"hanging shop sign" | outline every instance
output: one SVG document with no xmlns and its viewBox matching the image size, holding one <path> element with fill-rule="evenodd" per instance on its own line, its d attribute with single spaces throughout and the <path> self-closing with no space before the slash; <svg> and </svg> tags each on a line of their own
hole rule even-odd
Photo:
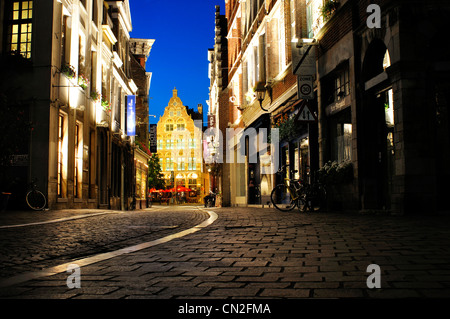
<svg viewBox="0 0 450 319">
<path fill-rule="evenodd" d="M 127 106 L 127 136 L 135 136 L 136 130 L 135 131 L 136 123 L 136 117 L 135 110 L 136 100 L 136 96 L 134 95 L 128 95 L 126 96 Z"/>
<path fill-rule="evenodd" d="M 157 124 L 150 124 L 149 136 L 150 142 L 150 152 L 152 153 L 156 153 L 157 151 Z"/>
</svg>

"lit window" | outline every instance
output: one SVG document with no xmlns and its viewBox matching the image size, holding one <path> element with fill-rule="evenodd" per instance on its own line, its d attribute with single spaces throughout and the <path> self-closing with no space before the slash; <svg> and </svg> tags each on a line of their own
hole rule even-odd
<svg viewBox="0 0 450 319">
<path fill-rule="evenodd" d="M 195 170 L 196 168 L 196 161 L 195 157 L 191 157 L 189 158 L 188 159 L 188 170 Z"/>
<path fill-rule="evenodd" d="M 185 165 L 184 158 L 182 157 L 178 157 L 177 162 L 177 170 L 185 170 Z"/>
<path fill-rule="evenodd" d="M 58 157 L 57 178 L 57 182 L 58 186 L 57 189 L 57 193 L 58 197 L 66 197 L 67 195 L 66 191 L 67 183 L 67 122 L 67 117 L 63 114 L 59 114 L 58 131 Z"/>
<path fill-rule="evenodd" d="M 20 53 L 23 57 L 27 58 L 31 58 L 32 23 L 33 7 L 33 1 L 13 1 L 11 8 L 8 28 L 7 43 L 8 50 L 11 52 L 16 52 Z"/>
<path fill-rule="evenodd" d="M 166 171 L 170 171 L 174 169 L 174 165 L 173 158 L 166 158 Z"/>
<path fill-rule="evenodd" d="M 75 132 L 74 155 L 74 165 L 75 163 L 74 172 L 74 198 L 82 198 L 82 170 L 83 148 L 83 132 L 81 123 L 77 122 L 75 126 Z"/>
</svg>

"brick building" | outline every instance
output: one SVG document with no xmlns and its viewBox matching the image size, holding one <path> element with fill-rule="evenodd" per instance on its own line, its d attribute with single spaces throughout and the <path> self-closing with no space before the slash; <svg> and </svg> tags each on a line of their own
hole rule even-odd
<svg viewBox="0 0 450 319">
<path fill-rule="evenodd" d="M 254 129 L 258 141 L 263 128 L 269 130 L 277 125 L 286 125 L 288 120 L 296 121 L 297 115 L 302 104 L 297 95 L 297 78 L 293 70 L 291 43 L 299 37 L 300 27 L 304 21 L 304 16 L 300 15 L 305 6 L 304 1 L 248 1 L 242 2 L 230 0 L 226 2 L 226 15 L 228 22 L 228 116 L 229 120 L 228 127 L 235 130 L 244 129 L 248 132 Z M 290 164 L 292 169 L 298 170 L 295 177 L 309 179 L 311 167 L 318 167 L 317 128 L 317 123 L 306 123 L 296 122 L 296 132 L 281 136 L 279 149 L 266 150 L 263 146 L 253 147 L 255 136 L 235 134 L 233 138 L 227 140 L 230 144 L 227 150 L 233 163 L 226 163 L 229 167 L 231 187 L 230 194 L 230 205 L 267 204 L 270 200 L 271 190 L 278 181 L 275 175 L 266 172 L 278 169 L 281 165 Z M 255 91 L 258 86 L 264 88 L 266 98 L 260 103 L 256 98 Z M 245 159 L 242 163 L 237 159 L 241 154 L 245 154 Z M 312 100 L 311 106 L 316 111 L 317 105 Z M 278 161 L 272 160 L 275 155 Z"/>
<path fill-rule="evenodd" d="M 329 208 L 335 210 L 379 210 L 397 213 L 447 211 L 450 207 L 445 198 L 445 184 L 449 177 L 450 137 L 448 104 L 449 98 L 449 51 L 443 43 L 446 17 L 449 11 L 448 1 L 418 1 L 408 2 L 392 0 L 367 1 L 363 0 L 327 0 L 241 1 L 227 0 L 226 5 L 228 52 L 228 87 L 221 92 L 229 94 L 218 99 L 227 111 L 219 115 L 228 121 L 227 127 L 235 130 L 255 128 L 258 135 L 261 128 L 279 127 L 282 132 L 277 157 L 280 165 L 287 164 L 298 172 L 293 176 L 309 181 L 317 180 L 319 169 L 322 173 L 331 165 L 346 173 L 327 186 Z M 230 181 L 229 205 L 266 204 L 271 190 L 278 181 L 273 174 L 260 174 L 265 156 L 261 149 L 252 150 L 250 136 L 231 137 L 231 152 L 224 160 L 223 178 Z M 317 118 L 316 122 L 305 122 L 299 118 L 299 110 L 306 105 Z M 261 83 L 265 90 L 265 97 L 260 106 L 254 92 Z M 307 94 L 299 89 L 307 77 L 313 92 Z M 237 160 L 239 154 L 246 154 L 243 163 Z M 256 191 L 248 187 L 251 179 L 256 187 Z M 296 129 L 285 130 L 290 122 Z M 251 160 L 252 152 L 257 153 L 256 161 Z M 372 15 L 379 9 L 379 15 Z"/>
</svg>

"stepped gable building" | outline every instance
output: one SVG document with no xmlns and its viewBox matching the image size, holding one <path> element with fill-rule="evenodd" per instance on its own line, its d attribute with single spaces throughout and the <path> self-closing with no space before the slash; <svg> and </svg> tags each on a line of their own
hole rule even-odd
<svg viewBox="0 0 450 319">
<path fill-rule="evenodd" d="M 203 172 L 202 133 L 202 119 L 194 120 L 188 112 L 187 108 L 178 95 L 178 90 L 174 88 L 172 96 L 157 124 L 157 153 L 160 160 L 163 175 L 166 180 L 166 184 L 167 188 L 171 188 L 186 187 L 196 192 L 199 197 L 205 195 L 205 177 Z M 203 113 L 201 105 L 198 110 L 199 115 Z"/>
</svg>

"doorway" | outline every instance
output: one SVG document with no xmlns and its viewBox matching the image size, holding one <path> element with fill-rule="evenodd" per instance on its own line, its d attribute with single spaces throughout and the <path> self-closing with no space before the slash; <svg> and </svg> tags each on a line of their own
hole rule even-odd
<svg viewBox="0 0 450 319">
<path fill-rule="evenodd" d="M 393 187 L 393 181 L 395 173 L 395 156 L 394 133 L 395 120 L 394 115 L 394 96 L 385 71 L 390 65 L 389 53 L 383 42 L 375 39 L 370 45 L 367 51 L 363 67 L 363 77 L 365 88 L 360 116 L 362 122 L 359 126 L 360 140 L 359 172 L 361 192 L 361 205 L 363 209 L 390 210 Z"/>
</svg>

